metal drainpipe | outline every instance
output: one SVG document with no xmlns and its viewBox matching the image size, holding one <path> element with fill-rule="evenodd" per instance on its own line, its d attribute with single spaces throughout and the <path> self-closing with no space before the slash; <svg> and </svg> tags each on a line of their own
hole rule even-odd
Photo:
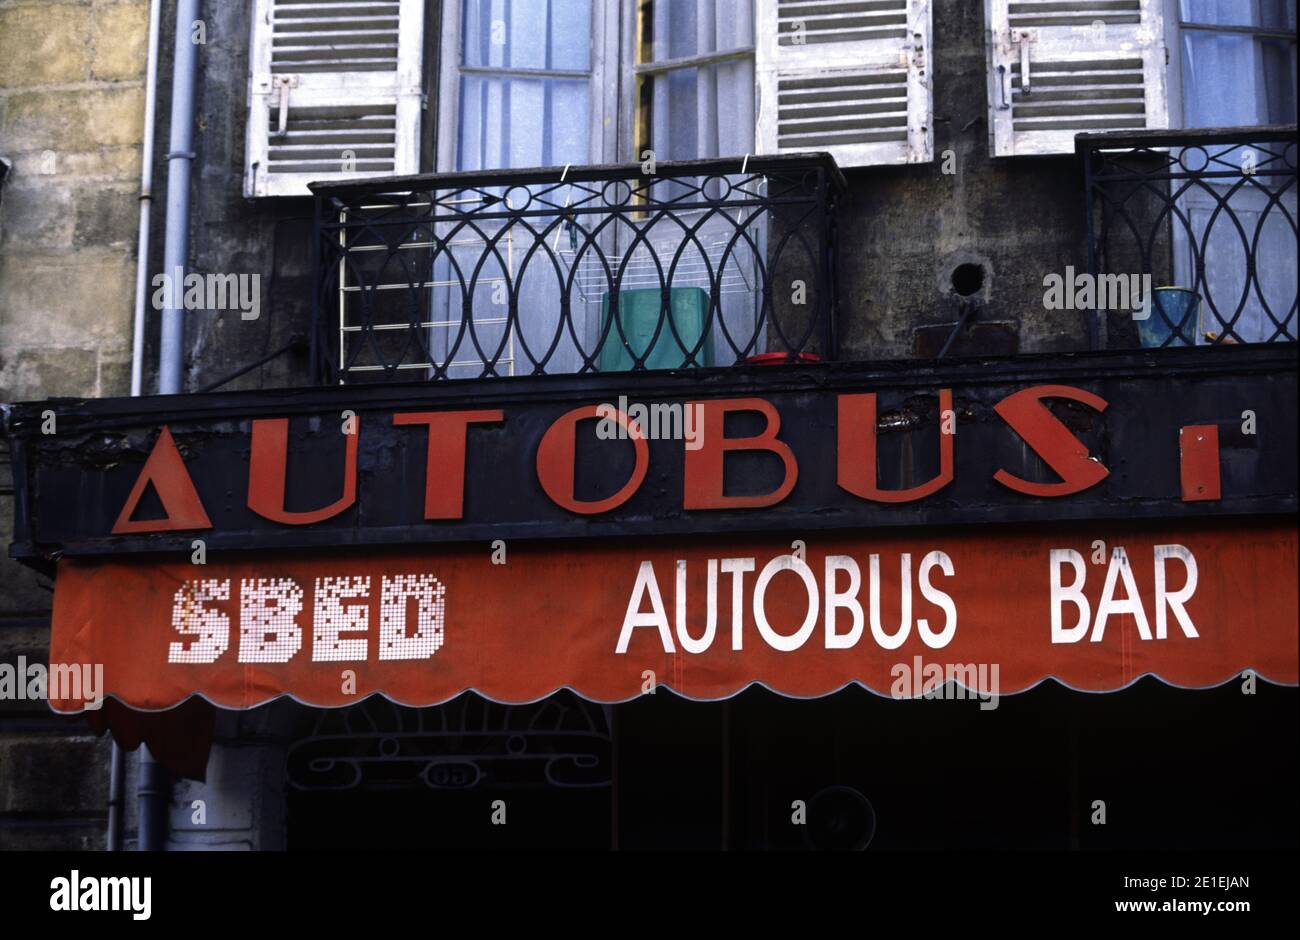
<svg viewBox="0 0 1300 940">
<path fill-rule="evenodd" d="M 123 820 L 125 777 L 125 762 L 123 749 L 113 739 L 111 750 L 107 845 L 108 851 L 121 851 Z"/>
<path fill-rule="evenodd" d="M 193 127 L 198 48 L 191 38 L 191 25 L 199 18 L 200 0 L 177 0 L 175 53 L 168 161 L 167 208 L 164 253 L 164 272 L 170 279 L 183 272 L 187 261 L 191 164 L 193 159 Z M 184 327 L 184 310 L 176 306 L 165 306 L 163 312 L 159 372 L 159 390 L 161 394 L 179 394 L 182 390 Z M 183 292 L 183 283 L 173 285 L 168 300 L 176 301 Z"/>
<path fill-rule="evenodd" d="M 200 17 L 200 0 L 177 0 L 176 13 L 164 253 L 164 273 L 173 280 L 178 271 L 183 275 L 188 252 L 189 199 L 193 138 L 194 105 L 198 52 L 191 36 L 191 27 Z M 138 789 L 139 819 L 138 848 L 143 851 L 159 851 L 166 847 L 167 803 L 170 799 L 170 783 L 165 769 L 154 760 L 146 745 L 141 744 Z M 182 391 L 184 310 L 175 306 L 166 306 L 163 311 L 159 369 L 159 393 L 176 395 Z M 173 283 L 169 301 L 183 295 L 183 283 Z"/>
<path fill-rule="evenodd" d="M 156 83 L 159 43 L 161 0 L 151 0 L 145 85 L 145 106 L 139 210 L 139 219 L 131 383 L 131 396 L 142 395 L 146 308 L 146 299 L 149 293 L 148 275 L 153 179 L 153 164 L 156 112 Z"/>
<path fill-rule="evenodd" d="M 148 295 L 148 273 L 152 195 L 153 161 L 156 113 L 156 81 L 159 43 L 161 0 L 150 0 L 145 90 L 145 108 L 143 130 L 137 254 L 136 288 L 134 314 L 131 383 L 130 393 L 133 397 L 142 395 L 146 299 Z M 107 844 L 108 851 L 120 851 L 122 846 L 123 817 L 125 782 L 125 762 L 123 750 L 114 739 L 111 749 Z"/>
<path fill-rule="evenodd" d="M 138 850 L 143 851 L 163 851 L 166 846 L 167 822 L 167 810 L 171 795 L 171 784 L 166 768 L 155 760 L 150 753 L 146 744 L 141 743 L 139 750 L 140 759 L 138 785 Z"/>
</svg>

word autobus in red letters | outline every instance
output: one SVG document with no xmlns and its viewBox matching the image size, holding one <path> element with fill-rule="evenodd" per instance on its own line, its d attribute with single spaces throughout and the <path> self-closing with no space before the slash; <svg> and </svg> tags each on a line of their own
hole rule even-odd
<svg viewBox="0 0 1300 940">
<path fill-rule="evenodd" d="M 685 450 L 681 467 L 683 510 L 760 509 L 778 504 L 792 492 L 799 478 L 799 460 L 790 445 L 780 438 L 782 415 L 769 400 L 754 397 L 692 402 L 702 415 L 699 446 Z M 1000 485 L 1024 495 L 1053 498 L 1081 492 L 1104 480 L 1110 472 L 1045 404 L 1045 399 L 1066 399 L 1101 414 L 1109 404 L 1094 393 L 1063 385 L 1041 385 L 1009 394 L 993 407 L 997 415 L 1061 480 L 1053 483 L 1031 482 L 998 468 L 991 475 Z M 877 475 L 877 405 L 875 393 L 839 394 L 836 401 L 836 485 L 861 500 L 882 503 L 902 503 L 925 499 L 946 487 L 954 480 L 955 419 L 951 389 L 939 390 L 939 469 L 932 479 L 904 489 L 883 489 Z M 285 526 L 306 526 L 337 516 L 357 503 L 357 467 L 361 419 L 353 415 L 344 426 L 343 477 L 339 498 L 311 510 L 289 511 L 286 507 L 288 449 L 288 418 L 253 419 L 248 461 L 248 508 L 260 517 Z M 472 428 L 508 422 L 502 410 L 398 412 L 392 416 L 392 425 L 405 428 L 425 450 L 424 520 L 458 520 L 464 517 L 465 468 Z M 549 501 L 576 515 L 597 515 L 617 509 L 639 491 L 648 473 L 649 447 L 644 431 L 621 410 L 614 417 L 625 428 L 635 453 L 634 466 L 612 495 L 599 499 L 580 499 L 575 491 L 578 424 L 597 418 L 604 406 L 586 405 L 568 410 L 549 424 L 533 454 L 538 482 Z M 203 530 L 213 528 L 168 427 L 163 426 L 112 530 L 113 534 Z M 778 459 L 781 467 L 780 483 L 764 494 L 728 495 L 725 491 L 725 456 L 738 451 L 762 452 Z M 727 436 L 725 418 L 738 412 L 758 418 L 762 429 L 750 436 Z M 139 501 L 151 484 L 163 505 L 163 518 L 133 520 Z"/>
</svg>

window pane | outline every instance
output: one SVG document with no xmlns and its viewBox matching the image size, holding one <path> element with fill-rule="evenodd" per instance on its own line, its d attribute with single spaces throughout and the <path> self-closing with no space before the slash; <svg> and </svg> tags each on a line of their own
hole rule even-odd
<svg viewBox="0 0 1300 940">
<path fill-rule="evenodd" d="M 467 66 L 523 69 L 590 70 L 590 38 L 591 0 L 465 0 L 463 30 L 464 62 Z"/>
<path fill-rule="evenodd" d="M 591 70 L 590 60 L 592 39 L 591 22 L 591 0 L 551 0 L 553 8 L 550 24 L 551 52 L 551 68 L 569 70 Z"/>
<path fill-rule="evenodd" d="M 656 149 L 670 160 L 703 157 L 715 155 L 700 149 L 698 118 L 696 113 L 697 69 L 671 72 L 657 80 L 655 138 Z"/>
<path fill-rule="evenodd" d="M 716 155 L 722 156 L 740 155 L 754 151 L 754 107 L 755 85 L 754 64 L 752 60 L 740 60 L 709 67 L 716 75 L 717 99 L 716 107 L 718 127 L 718 144 Z"/>
<path fill-rule="evenodd" d="M 1296 30 L 1296 8 L 1293 0 L 1261 0 L 1262 25 L 1267 28 Z"/>
<path fill-rule="evenodd" d="M 1268 123 L 1282 124 L 1295 122 L 1297 118 L 1296 95 L 1296 43 L 1280 40 L 1263 40 L 1260 46 L 1263 62 L 1267 112 L 1266 119 Z"/>
<path fill-rule="evenodd" d="M 1254 13 L 1256 6 L 1253 0 L 1232 0 L 1228 2 L 1221 0 L 1180 0 L 1181 22 L 1217 25 L 1247 26 L 1256 25 Z"/>
<path fill-rule="evenodd" d="M 641 62 L 654 62 L 751 46 L 753 42 L 752 0 L 642 0 L 639 6 L 641 41 L 638 57 Z"/>
<path fill-rule="evenodd" d="M 467 170 L 532 167 L 588 162 L 588 108 L 589 86 L 586 80 L 556 79 L 529 79 L 467 75 L 461 79 L 461 90 L 458 169 Z"/>
<path fill-rule="evenodd" d="M 675 70 L 645 79 L 643 105 L 650 108 L 650 140 L 642 143 L 654 150 L 658 160 L 680 160 L 742 155 L 754 150 L 754 76 L 752 60 L 746 59 L 698 68 Z"/>
<path fill-rule="evenodd" d="M 1183 78 L 1184 122 L 1187 127 L 1203 127 L 1249 125 L 1261 123 L 1259 91 L 1256 87 L 1255 40 L 1249 35 L 1183 31 Z"/>
</svg>

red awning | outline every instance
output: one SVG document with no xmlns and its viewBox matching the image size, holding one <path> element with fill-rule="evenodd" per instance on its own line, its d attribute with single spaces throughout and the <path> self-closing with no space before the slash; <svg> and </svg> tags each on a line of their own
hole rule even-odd
<svg viewBox="0 0 1300 940">
<path fill-rule="evenodd" d="M 168 709 L 196 694 L 221 707 L 245 709 L 285 695 L 315 706 L 345 706 L 377 692 L 406 705 L 433 706 L 469 689 L 500 703 L 533 701 L 563 687 L 600 702 L 629 700 L 657 685 L 694 699 L 725 699 L 754 682 L 793 697 L 821 696 L 854 682 L 883 695 L 913 698 L 949 681 L 967 689 L 1010 695 L 1048 678 L 1091 693 L 1121 689 L 1148 673 L 1180 687 L 1212 687 L 1250 670 L 1266 681 L 1297 683 L 1297 531 L 1277 518 L 906 531 L 792 532 L 786 535 L 639 539 L 233 555 L 201 565 L 120 555 L 59 561 L 50 662 L 103 665 L 103 689 L 50 688 L 54 708 L 72 712 L 104 694 L 142 711 Z"/>
</svg>

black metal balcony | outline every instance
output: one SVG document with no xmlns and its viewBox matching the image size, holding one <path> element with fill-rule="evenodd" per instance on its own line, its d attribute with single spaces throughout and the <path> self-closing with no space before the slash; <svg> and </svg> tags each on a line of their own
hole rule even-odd
<svg viewBox="0 0 1300 940">
<path fill-rule="evenodd" d="M 1296 126 L 1078 135 L 1075 148 L 1083 164 L 1087 212 L 1089 272 L 1098 284 L 1102 276 L 1148 276 L 1155 295 L 1138 315 L 1112 310 L 1094 320 L 1093 348 L 1295 341 L 1297 337 L 1297 189 Z"/>
<path fill-rule="evenodd" d="M 324 383 L 629 371 L 725 366 L 755 358 L 835 358 L 834 207 L 845 181 L 828 154 L 665 163 L 461 173 L 315 186 L 316 242 L 312 348 L 314 377 Z"/>
</svg>

